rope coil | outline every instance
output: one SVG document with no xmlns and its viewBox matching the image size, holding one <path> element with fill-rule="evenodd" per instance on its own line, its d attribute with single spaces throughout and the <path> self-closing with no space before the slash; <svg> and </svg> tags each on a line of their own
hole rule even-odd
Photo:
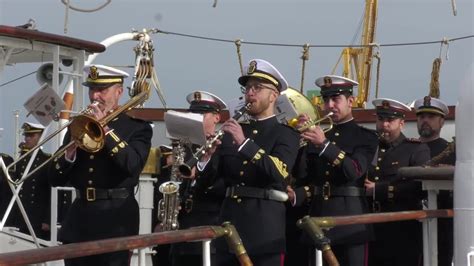
<svg viewBox="0 0 474 266">
<path fill-rule="evenodd" d="M 238 39 L 234 41 L 235 45 L 236 45 L 236 49 L 239 65 L 241 73 L 241 75 L 244 75 L 242 59 L 241 50 L 242 39 Z"/>
<path fill-rule="evenodd" d="M 300 85 L 300 93 L 304 94 L 303 93 L 304 82 L 305 64 L 308 59 L 309 61 L 309 49 L 310 45 L 307 43 L 303 45 L 303 47 L 302 56 L 300 57 L 302 60 L 301 80 Z"/>
</svg>

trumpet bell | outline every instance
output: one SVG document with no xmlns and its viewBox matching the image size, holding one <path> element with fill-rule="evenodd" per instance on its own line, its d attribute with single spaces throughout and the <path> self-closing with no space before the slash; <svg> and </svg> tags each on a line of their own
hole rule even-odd
<svg viewBox="0 0 474 266">
<path fill-rule="evenodd" d="M 69 126 L 69 130 L 71 134 L 71 138 L 75 140 L 77 145 L 82 149 L 87 151 L 93 153 L 97 152 L 103 148 L 104 144 L 104 138 L 105 134 L 102 127 L 99 122 L 95 119 L 87 115 L 79 115 L 73 119 L 73 122 Z"/>
<path fill-rule="evenodd" d="M 320 115 L 317 109 L 308 98 L 295 89 L 293 88 L 289 87 L 280 94 L 284 97 L 287 97 L 290 103 L 298 115 L 303 114 L 307 114 L 310 118 L 310 119 L 314 121 L 319 119 Z M 296 129 L 298 122 L 298 117 L 290 117 L 285 119 L 288 125 Z"/>
</svg>

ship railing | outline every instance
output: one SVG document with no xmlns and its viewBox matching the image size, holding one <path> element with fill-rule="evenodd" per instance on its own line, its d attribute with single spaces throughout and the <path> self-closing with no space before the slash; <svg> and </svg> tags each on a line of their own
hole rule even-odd
<svg viewBox="0 0 474 266">
<path fill-rule="evenodd" d="M 301 228 L 319 245 L 323 242 L 323 244 L 321 248 L 322 256 L 325 259 L 329 266 L 338 266 L 339 264 L 331 249 L 328 241 L 326 240 L 322 229 L 328 229 L 339 226 L 365 224 L 384 223 L 411 220 L 420 220 L 436 218 L 448 218 L 453 217 L 454 213 L 452 209 L 444 209 L 440 210 L 429 210 L 407 211 L 396 212 L 374 213 L 358 215 L 325 217 L 314 217 L 306 216 L 299 220 L 297 224 Z M 317 262 L 321 260 L 316 259 Z"/>
<path fill-rule="evenodd" d="M 322 241 L 325 237 L 321 229 L 324 228 L 328 229 L 337 226 L 359 224 L 367 224 L 387 222 L 392 222 L 408 220 L 423 220 L 423 247 L 424 265 L 437 265 L 437 218 L 446 218 L 453 217 L 454 211 L 450 209 L 437 210 L 437 195 L 440 190 L 453 190 L 454 166 L 440 165 L 430 166 L 402 167 L 398 170 L 398 177 L 405 180 L 414 180 L 422 183 L 422 189 L 427 191 L 427 209 L 423 210 L 366 214 L 349 216 L 325 217 L 304 217 L 298 221 L 298 225 L 311 236 L 314 241 L 320 245 Z M 332 252 L 329 245 L 323 245 L 322 251 L 316 251 L 315 259 L 317 266 L 322 265 L 322 257 L 328 262 L 330 266 L 339 265 L 336 258 Z"/>
<path fill-rule="evenodd" d="M 67 204 L 71 204 L 74 200 L 76 196 L 76 192 L 75 188 L 71 187 L 51 187 L 51 194 L 50 211 L 51 209 L 50 218 L 50 241 L 52 246 L 59 244 L 57 239 L 58 234 L 58 230 L 60 227 L 58 223 L 58 209 L 61 204 L 58 204 L 58 200 L 62 200 L 58 198 L 58 193 L 61 191 L 71 191 L 71 197 L 70 202 L 66 203 Z"/>
<path fill-rule="evenodd" d="M 132 250 L 164 244 L 193 241 L 204 241 L 221 237 L 225 238 L 230 251 L 235 254 L 241 266 L 253 266 L 237 231 L 233 225 L 226 221 L 222 226 L 203 226 L 180 230 L 116 238 L 68 244 L 52 247 L 34 249 L 5 253 L 0 253 L 0 266 L 7 265 L 21 265 L 38 263 L 100 254 L 126 250 Z"/>
</svg>

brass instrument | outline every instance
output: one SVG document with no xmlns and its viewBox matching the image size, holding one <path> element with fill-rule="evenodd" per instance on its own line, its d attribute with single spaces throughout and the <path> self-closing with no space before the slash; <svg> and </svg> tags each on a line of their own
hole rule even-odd
<svg viewBox="0 0 474 266">
<path fill-rule="evenodd" d="M 331 112 L 321 118 L 318 111 L 308 98 L 293 88 L 289 88 L 282 92 L 282 95 L 286 95 L 295 110 L 299 114 L 304 114 L 308 115 L 310 119 L 298 127 L 298 117 L 287 118 L 286 124 L 291 127 L 295 128 L 297 130 L 301 133 L 313 127 L 318 126 L 323 122 L 327 120 L 329 125 L 328 127 L 322 129 L 325 133 L 332 129 L 333 123 L 331 116 L 334 114 Z M 300 147 L 307 145 L 307 140 L 306 142 L 303 138 L 300 142 Z"/>
<path fill-rule="evenodd" d="M 282 95 L 286 95 L 291 104 L 298 114 L 307 114 L 311 120 L 316 120 L 320 117 L 318 109 L 316 108 L 308 98 L 295 89 L 289 87 L 280 94 Z M 296 129 L 298 122 L 298 116 L 286 118 L 286 124 Z"/>
<path fill-rule="evenodd" d="M 204 145 L 197 149 L 195 153 L 192 154 L 192 158 L 185 163 L 179 165 L 179 171 L 182 175 L 189 176 L 191 175 L 192 169 L 206 152 L 213 146 L 215 142 L 223 137 L 224 133 L 223 129 L 219 129 L 219 130 L 215 132 L 214 137 L 206 141 Z M 248 112 L 252 104 L 253 103 L 246 103 L 243 107 L 236 111 L 232 119 L 238 120 L 241 117 Z"/>
<path fill-rule="evenodd" d="M 92 114 L 92 109 L 93 108 L 89 107 L 79 113 L 79 115 L 73 118 L 68 122 L 48 136 L 46 137 L 35 146 L 31 149 L 26 152 L 7 167 L 5 172 L 7 172 L 18 163 L 25 158 L 29 156 L 37 150 L 51 139 L 57 135 L 62 131 L 68 127 L 74 124 L 76 119 L 84 115 Z M 65 146 L 57 152 L 58 155 L 50 157 L 50 159 L 46 160 L 36 168 L 30 171 L 27 176 L 24 177 L 19 180 L 14 180 L 8 175 L 6 175 L 8 181 L 16 185 L 21 183 L 50 161 L 55 158 L 63 154 L 67 148 L 71 146 L 75 142 L 71 142 Z M 98 105 L 98 102 L 94 102 L 90 105 Z M 73 126 L 77 129 L 77 125 L 77 123 Z M 92 133 L 96 134 L 95 132 Z M 76 129 L 76 135 L 77 131 Z"/>
<path fill-rule="evenodd" d="M 180 207 L 179 190 L 179 183 L 174 181 L 169 181 L 160 185 L 159 190 L 163 195 L 163 199 L 159 200 L 158 211 L 158 218 L 161 222 L 160 225 L 160 229 L 163 231 L 177 230 L 179 228 L 178 217 Z"/>
<path fill-rule="evenodd" d="M 93 153 L 100 151 L 103 147 L 105 142 L 105 135 L 103 127 L 122 113 L 127 111 L 132 108 L 141 104 L 148 99 L 150 90 L 150 85 L 144 82 L 138 84 L 140 93 L 133 97 L 127 102 L 103 118 L 99 121 L 91 116 L 93 110 L 91 106 L 100 104 L 95 101 L 87 108 L 78 115 L 74 117 L 67 123 L 52 133 L 30 150 L 21 156 L 7 167 L 4 171 L 8 181 L 16 185 L 18 185 L 36 172 L 52 160 L 63 155 L 69 147 L 75 144 L 80 148 L 88 152 Z M 17 163 L 38 150 L 43 145 L 48 141 L 56 136 L 67 127 L 71 136 L 71 141 L 60 149 L 52 156 L 19 180 L 14 180 L 7 174 L 11 167 L 15 167 Z M 145 66 L 141 65 L 146 68 L 143 75 L 147 75 L 148 71 L 152 71 Z"/>
<path fill-rule="evenodd" d="M 173 140 L 172 145 L 172 149 L 173 163 L 171 167 L 171 174 L 170 179 L 171 181 L 182 182 L 183 180 L 178 168 L 179 166 L 180 165 L 184 163 L 184 159 L 186 155 L 185 150 L 183 146 L 181 141 L 177 140 Z"/>
<path fill-rule="evenodd" d="M 177 230 L 179 227 L 178 216 L 180 208 L 180 197 L 179 190 L 182 179 L 178 169 L 179 165 L 183 164 L 185 155 L 184 147 L 179 140 L 174 140 L 172 143 L 172 149 L 173 163 L 171 167 L 171 172 L 170 181 L 164 183 L 159 186 L 159 191 L 163 194 L 163 198 L 159 201 L 158 208 L 158 219 L 160 222 L 160 230 L 164 231 Z"/>
<path fill-rule="evenodd" d="M 313 127 L 318 126 L 323 122 L 323 121 L 328 120 L 328 122 L 329 126 L 325 128 L 322 128 L 323 132 L 325 132 L 325 133 L 332 129 L 333 125 L 333 121 L 332 121 L 331 117 L 333 114 L 333 112 L 330 112 L 321 118 L 316 120 L 311 120 L 311 119 L 307 121 L 300 126 L 296 128 L 299 132 L 303 132 Z"/>
<path fill-rule="evenodd" d="M 332 129 L 333 125 L 333 121 L 331 118 L 334 112 L 330 112 L 323 117 L 317 120 L 311 120 L 311 119 L 307 121 L 301 126 L 296 129 L 301 133 L 316 126 L 319 126 L 323 121 L 327 120 L 329 125 L 328 127 L 324 128 L 322 128 L 323 132 L 325 133 Z M 308 144 L 307 140 L 302 138 L 301 140 L 300 138 L 300 147 L 304 147 Z"/>
</svg>

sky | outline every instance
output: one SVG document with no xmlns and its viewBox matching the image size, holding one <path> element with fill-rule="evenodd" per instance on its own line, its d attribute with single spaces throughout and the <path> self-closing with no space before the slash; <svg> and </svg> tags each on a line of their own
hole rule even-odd
<svg viewBox="0 0 474 266">
<path fill-rule="evenodd" d="M 91 13 L 69 11 L 67 36 L 99 42 L 115 34 L 129 32 L 133 29 L 156 28 L 166 31 L 230 40 L 240 39 L 251 42 L 297 44 L 301 47 L 264 46 L 244 44 L 241 49 L 244 64 L 253 58 L 266 59 L 276 66 L 293 87 L 299 88 L 301 76 L 301 56 L 303 44 L 359 44 L 359 38 L 353 41 L 363 14 L 365 0 L 217 0 L 217 7 L 213 7 L 214 0 L 129 0 L 112 0 L 110 4 L 101 10 Z M 185 96 L 195 90 L 207 90 L 217 95 L 226 102 L 241 96 L 237 80 L 240 72 L 235 45 L 231 43 L 217 42 L 164 34 L 153 34 L 156 70 L 169 108 L 183 108 L 187 106 Z M 376 43 L 383 44 L 423 42 L 474 35 L 474 5 L 472 0 L 454 0 L 457 7 L 457 16 L 453 15 L 451 0 L 381 0 L 379 4 L 376 34 Z M 379 96 L 391 98 L 407 103 L 428 94 L 433 60 L 440 56 L 440 43 L 428 45 L 381 47 L 380 83 Z M 31 18 L 35 20 L 39 30 L 64 35 L 65 7 L 60 0 L 0 0 L 0 24 L 13 26 L 24 24 Z M 456 105 L 460 83 L 474 59 L 474 39 L 470 38 L 449 43 L 449 49 L 443 46 L 440 76 L 441 99 L 451 105 Z M 13 150 L 14 121 L 13 110 L 20 110 L 20 123 L 34 120 L 25 117 L 26 113 L 22 104 L 40 87 L 32 75 L 16 82 L 0 87 L 0 128 L 4 128 L 0 142 L 0 150 L 11 154 Z M 311 48 L 304 78 L 304 90 L 315 89 L 314 79 L 330 73 L 338 60 L 342 48 Z M 113 46 L 96 58 L 95 63 L 117 66 L 128 66 L 133 64 L 135 42 L 125 42 Z M 39 64 L 20 64 L 7 67 L 0 77 L 0 84 L 38 69 Z M 107 0 L 71 0 L 71 5 L 82 8 L 96 8 Z M 146 103 L 146 107 L 163 107 L 155 95 Z M 374 85 L 369 96 L 369 102 L 374 98 Z M 335 74 L 342 73 L 340 67 Z"/>
</svg>

